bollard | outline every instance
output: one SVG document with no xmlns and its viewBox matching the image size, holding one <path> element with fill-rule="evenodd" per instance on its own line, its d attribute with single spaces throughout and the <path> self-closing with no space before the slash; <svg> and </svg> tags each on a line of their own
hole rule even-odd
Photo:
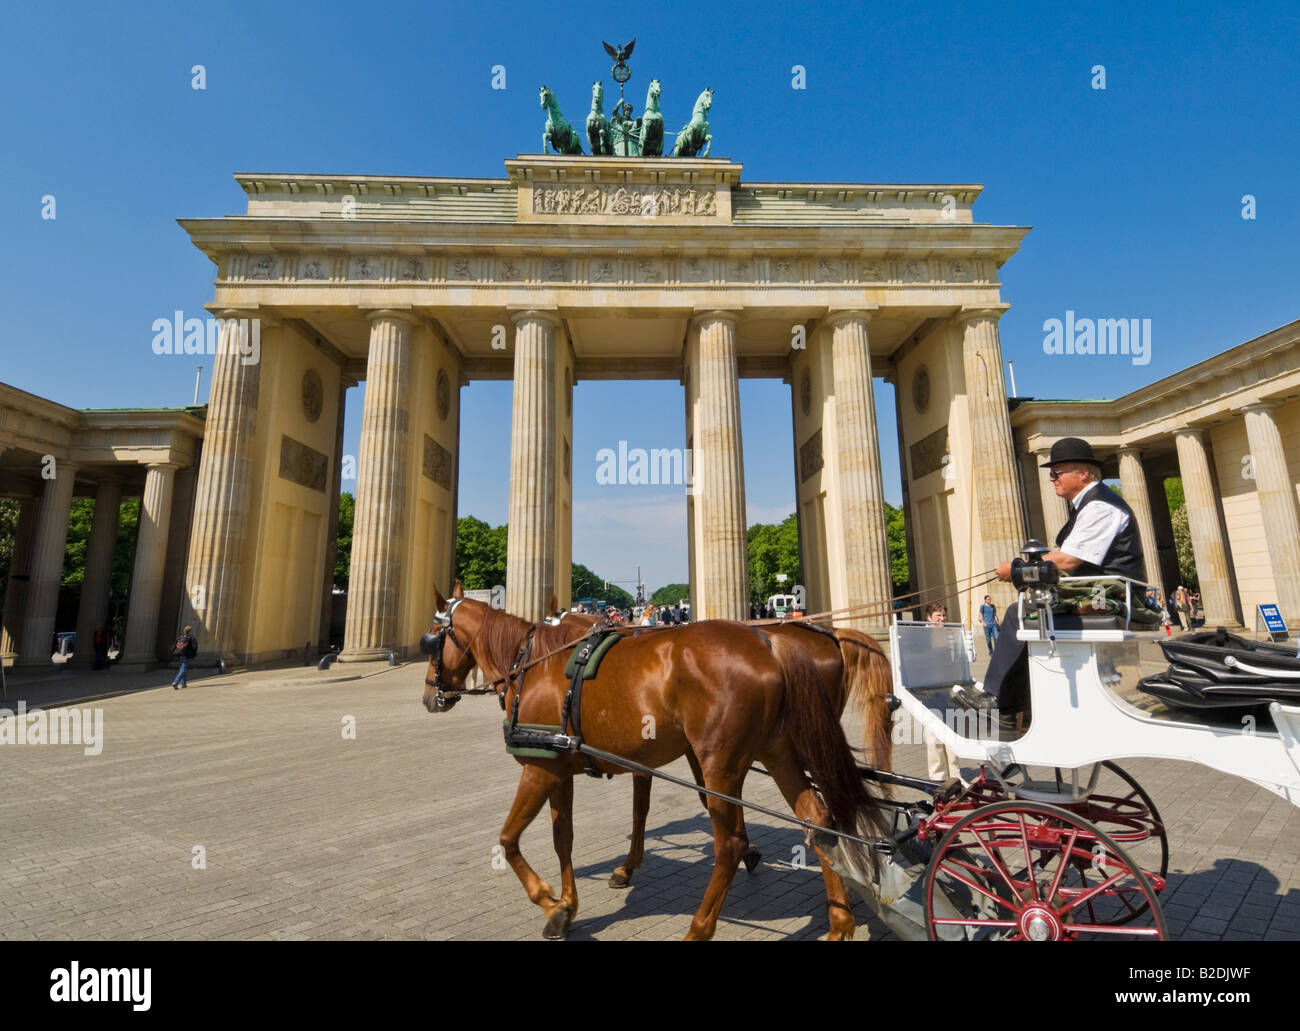
<svg viewBox="0 0 1300 1031">
<path fill-rule="evenodd" d="M 322 656 L 316 667 L 319 670 L 327 670 L 330 666 L 338 657 L 337 651 L 331 651 Z"/>
<path fill-rule="evenodd" d="M 388 651 L 388 665 L 391 667 L 397 667 L 399 664 L 395 655 L 394 651 Z"/>
</svg>

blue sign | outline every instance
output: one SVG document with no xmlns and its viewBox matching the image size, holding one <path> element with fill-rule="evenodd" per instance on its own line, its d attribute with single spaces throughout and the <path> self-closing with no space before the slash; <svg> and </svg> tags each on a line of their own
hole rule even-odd
<svg viewBox="0 0 1300 1031">
<path fill-rule="evenodd" d="M 1284 634 L 1288 631 L 1277 604 L 1260 604 L 1258 608 L 1262 616 L 1267 630 L 1270 634 L 1277 633 Z"/>
</svg>

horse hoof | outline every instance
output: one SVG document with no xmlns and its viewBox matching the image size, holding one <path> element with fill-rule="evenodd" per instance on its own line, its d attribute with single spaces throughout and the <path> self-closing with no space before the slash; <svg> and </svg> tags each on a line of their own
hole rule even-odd
<svg viewBox="0 0 1300 1031">
<path fill-rule="evenodd" d="M 760 864 L 761 860 L 761 853 L 756 849 L 751 847 L 743 856 L 743 861 L 748 874 L 753 874 Z"/>
<path fill-rule="evenodd" d="M 566 907 L 557 907 L 550 915 L 544 929 L 543 936 L 545 940 L 565 940 L 573 915 L 572 910 Z"/>
<path fill-rule="evenodd" d="M 609 882 L 610 887 L 618 889 L 623 889 L 630 886 L 631 877 L 631 873 L 625 871 L 621 866 L 615 870 L 611 876 Z"/>
</svg>

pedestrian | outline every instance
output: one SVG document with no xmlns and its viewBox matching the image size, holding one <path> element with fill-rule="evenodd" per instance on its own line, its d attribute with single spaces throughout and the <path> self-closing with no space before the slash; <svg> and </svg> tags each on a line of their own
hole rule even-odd
<svg viewBox="0 0 1300 1031">
<path fill-rule="evenodd" d="M 960 767 L 956 759 L 941 742 L 936 739 L 928 728 L 923 728 L 923 738 L 926 746 L 927 772 L 929 779 L 945 783 L 954 779 L 960 779 Z M 947 620 L 946 607 L 940 602 L 930 602 L 925 609 L 925 622 L 935 629 L 941 629 Z"/>
<path fill-rule="evenodd" d="M 1170 619 L 1171 625 L 1180 630 L 1184 629 L 1178 611 L 1177 591 L 1168 593 L 1166 600 L 1166 608 Z"/>
<path fill-rule="evenodd" d="M 105 626 L 101 625 L 95 629 L 92 639 L 93 661 L 92 666 L 94 670 L 108 669 L 108 655 L 110 640 L 110 636 Z"/>
<path fill-rule="evenodd" d="M 174 689 L 187 688 L 187 674 L 189 663 L 197 655 L 197 642 L 190 625 L 186 625 L 181 636 L 177 640 L 174 647 L 179 657 L 179 670 L 172 684 Z"/>
<path fill-rule="evenodd" d="M 989 657 L 991 657 L 998 637 L 998 630 L 996 609 L 992 602 L 991 595 L 985 594 L 983 603 L 979 609 L 981 624 L 984 630 Z"/>
<path fill-rule="evenodd" d="M 1191 614 L 1192 616 L 1189 600 L 1189 593 L 1184 586 L 1179 585 L 1176 594 L 1176 606 L 1180 616 L 1180 620 L 1185 624 L 1187 629 L 1192 629 Z"/>
<path fill-rule="evenodd" d="M 1199 592 L 1192 592 L 1187 595 L 1191 613 L 1191 620 L 1192 628 L 1197 628 L 1203 625 L 1205 621 L 1201 608 L 1201 597 Z"/>
</svg>

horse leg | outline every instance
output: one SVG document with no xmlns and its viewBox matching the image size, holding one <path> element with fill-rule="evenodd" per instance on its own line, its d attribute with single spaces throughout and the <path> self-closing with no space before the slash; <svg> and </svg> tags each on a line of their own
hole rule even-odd
<svg viewBox="0 0 1300 1031">
<path fill-rule="evenodd" d="M 789 804 L 799 818 L 824 827 L 829 825 L 830 814 L 818 797 L 804 773 L 801 764 L 791 756 L 787 750 L 783 749 L 778 753 L 762 759 Z M 815 844 L 827 896 L 830 930 L 826 941 L 851 940 L 856 930 L 851 901 L 842 879 L 832 866 L 829 859 Z"/>
<path fill-rule="evenodd" d="M 563 904 L 554 897 L 554 892 L 550 885 L 541 879 L 522 856 L 519 849 L 519 841 L 523 832 L 540 811 L 542 805 L 557 787 L 561 778 L 537 765 L 525 764 L 515 799 L 499 838 L 504 857 L 516 874 L 531 901 L 543 909 L 549 921 L 552 912 Z"/>
<path fill-rule="evenodd" d="M 550 794 L 550 800 L 554 848 L 560 861 L 562 885 L 561 895 L 558 904 L 548 912 L 548 918 L 543 934 L 544 938 L 555 940 L 564 938 L 577 911 L 578 902 L 575 876 L 572 861 L 573 827 L 573 801 L 574 785 L 572 775 L 560 780 Z"/>
<path fill-rule="evenodd" d="M 749 841 L 744 822 L 742 809 L 740 816 L 740 833 L 745 842 L 745 849 L 742 858 L 748 873 L 752 874 L 757 868 L 761 860 L 761 853 Z M 697 758 L 693 750 L 687 749 L 686 756 L 697 785 L 704 786 L 704 776 Z M 708 811 L 708 796 L 701 792 L 699 796 L 703 807 Z"/>
<path fill-rule="evenodd" d="M 639 773 L 633 775 L 634 794 L 633 823 L 631 842 L 627 856 L 624 861 L 612 874 L 609 883 L 610 887 L 617 888 L 629 887 L 633 872 L 643 863 L 645 828 L 651 794 L 652 778 Z"/>
<path fill-rule="evenodd" d="M 721 908 L 747 843 L 744 835 L 740 807 L 710 796 L 707 808 L 713 823 L 715 859 L 713 872 L 703 900 L 693 919 L 685 940 L 710 940 L 714 935 Z M 749 764 L 748 760 L 737 764 L 739 774 L 710 769 L 707 759 L 705 765 L 705 786 L 715 791 L 739 798 Z"/>
</svg>

